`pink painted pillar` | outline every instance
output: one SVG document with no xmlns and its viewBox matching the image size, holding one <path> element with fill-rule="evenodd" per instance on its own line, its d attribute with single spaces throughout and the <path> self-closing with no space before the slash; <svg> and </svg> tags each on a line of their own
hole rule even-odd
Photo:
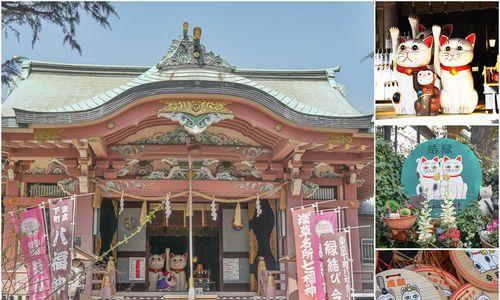
<svg viewBox="0 0 500 300">
<path fill-rule="evenodd" d="M 76 220 L 75 236 L 80 238 L 81 241 L 80 248 L 93 254 L 93 237 L 92 233 L 93 223 L 93 210 L 92 205 L 93 195 L 87 195 L 85 196 L 79 196 L 76 201 Z"/>
<path fill-rule="evenodd" d="M 291 256 L 295 255 L 295 241 L 293 227 L 292 216 L 290 208 L 302 205 L 303 203 L 303 197 L 301 193 L 299 196 L 293 196 L 290 189 L 290 186 L 287 186 L 286 191 L 287 206 L 286 213 L 286 251 L 287 255 Z M 287 263 L 285 271 L 287 278 L 287 299 L 294 300 L 298 299 L 296 263 Z"/>
<path fill-rule="evenodd" d="M 20 190 L 17 185 L 15 181 L 7 181 L 6 186 L 5 196 L 2 200 L 5 205 L 3 229 L 2 240 L 2 251 L 5 255 L 6 260 L 5 267 L 7 269 L 13 268 L 15 263 L 14 258 L 17 254 L 17 246 L 15 229 L 13 225 L 12 220 L 8 212 L 17 210 L 17 203 L 11 203 L 14 205 L 9 204 L 7 205 L 9 198 L 14 197 L 20 197 Z"/>
<path fill-rule="evenodd" d="M 344 184 L 345 196 L 345 200 L 354 202 L 356 208 L 350 208 L 345 210 L 345 217 L 346 227 L 349 226 L 353 227 L 358 226 L 358 204 L 356 186 L 355 184 Z M 351 247 L 353 263 L 353 271 L 361 271 L 361 262 L 360 243 L 359 230 L 354 228 L 351 232 Z M 358 291 L 362 290 L 361 275 L 354 275 L 354 288 Z"/>
<path fill-rule="evenodd" d="M 18 186 L 15 181 L 12 181 L 8 180 L 6 184 L 6 190 L 5 197 L 19 197 L 20 195 L 20 190 Z M 17 175 L 16 177 L 18 177 Z"/>
</svg>

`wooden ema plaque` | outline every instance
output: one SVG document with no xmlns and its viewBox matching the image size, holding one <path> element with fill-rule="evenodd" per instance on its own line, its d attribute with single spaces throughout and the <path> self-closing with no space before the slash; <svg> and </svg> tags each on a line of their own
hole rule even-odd
<svg viewBox="0 0 500 300">
<path fill-rule="evenodd" d="M 483 290 L 493 292 L 498 291 L 499 278 L 498 261 L 498 251 L 492 250 L 472 249 L 474 250 L 462 250 L 450 251 L 450 257 L 454 265 L 458 275 L 466 281 L 476 287 Z"/>
<path fill-rule="evenodd" d="M 464 285 L 454 293 L 450 299 L 451 300 L 498 300 L 498 292 L 495 293 L 482 290 L 470 284 L 465 284 L 467 285 Z"/>
<path fill-rule="evenodd" d="M 420 274 L 427 278 L 435 287 L 443 293 L 446 298 L 444 299 L 450 299 L 454 291 L 458 290 L 461 284 L 454 276 L 447 272 L 442 270 L 436 270 L 435 268 L 427 267 L 421 267 L 414 270 L 415 272 Z"/>
<path fill-rule="evenodd" d="M 405 269 L 393 269 L 381 272 L 376 275 L 376 281 L 377 285 L 376 296 L 376 300 L 408 300 L 447 299 L 444 294 L 440 293 L 426 277 L 413 271 Z"/>
</svg>

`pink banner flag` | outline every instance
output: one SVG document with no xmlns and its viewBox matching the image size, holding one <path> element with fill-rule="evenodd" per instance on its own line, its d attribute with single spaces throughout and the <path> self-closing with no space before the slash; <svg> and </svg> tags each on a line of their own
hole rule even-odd
<svg viewBox="0 0 500 300">
<path fill-rule="evenodd" d="M 311 206 L 300 208 L 292 210 L 292 214 L 295 242 L 296 253 L 297 273 L 297 281 L 299 296 L 299 300 L 303 300 L 316 299 L 316 282 L 312 247 L 311 240 L 311 236 L 310 215 L 315 212 L 315 207 Z"/>
<path fill-rule="evenodd" d="M 317 299 L 325 299 L 325 286 L 323 278 L 323 271 L 321 262 L 322 258 L 322 255 L 320 239 L 321 234 L 328 233 L 334 233 L 338 227 L 337 218 L 337 211 L 329 211 L 327 212 L 320 212 L 312 214 L 310 219 L 312 231 L 311 234 L 311 241 L 313 253 L 314 264 L 316 283 Z"/>
<path fill-rule="evenodd" d="M 66 198 L 49 202 L 50 216 L 50 245 L 52 261 L 51 265 L 52 269 L 52 285 L 57 299 L 68 300 L 68 289 L 72 258 L 71 257 L 71 250 L 73 246 L 73 228 L 72 224 L 73 220 L 73 214 L 74 198 Z"/>
<path fill-rule="evenodd" d="M 19 217 L 14 217 L 13 221 L 17 232 L 20 236 L 20 246 L 25 260 L 24 262 L 26 267 L 28 280 L 28 291 L 29 299 L 39 300 L 46 299 L 51 295 L 52 290 L 50 276 L 50 270 L 46 247 L 45 232 L 45 228 L 42 209 L 40 207 L 36 207 L 22 212 Z"/>
<path fill-rule="evenodd" d="M 323 299 L 334 300 L 340 300 L 351 299 L 351 295 L 352 279 L 351 274 L 350 249 L 348 243 L 347 232 L 340 232 L 338 233 L 325 233 L 320 236 L 323 258 L 323 269 L 326 288 L 326 297 Z"/>
</svg>

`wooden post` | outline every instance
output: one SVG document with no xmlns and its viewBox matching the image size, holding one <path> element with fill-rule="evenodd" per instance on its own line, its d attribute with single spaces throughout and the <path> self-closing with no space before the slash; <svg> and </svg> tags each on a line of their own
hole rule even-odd
<svg viewBox="0 0 500 300">
<path fill-rule="evenodd" d="M 286 248 L 285 250 L 288 256 L 292 256 L 295 255 L 295 244 L 294 233 L 291 210 L 288 208 L 299 206 L 303 204 L 303 196 L 301 192 L 299 196 L 293 196 L 290 189 L 290 186 L 286 186 L 287 203 L 288 207 L 286 211 L 286 230 L 287 234 L 286 239 Z M 298 300 L 297 269 L 296 262 L 291 262 L 286 264 L 285 273 L 286 271 L 287 285 L 287 290 L 286 294 L 288 300 Z"/>
<path fill-rule="evenodd" d="M 345 198 L 348 200 L 352 200 L 355 205 L 355 208 L 349 208 L 345 210 L 345 218 L 346 222 L 345 227 L 357 227 L 358 225 L 357 193 L 355 184 L 345 184 Z M 361 270 L 361 262 L 360 243 L 359 230 L 352 230 L 350 236 L 352 240 L 351 246 L 353 263 L 353 270 L 357 271 Z M 361 276 L 358 274 L 354 276 L 354 285 L 353 285 L 356 290 L 360 290 L 362 287 L 361 280 Z"/>
</svg>

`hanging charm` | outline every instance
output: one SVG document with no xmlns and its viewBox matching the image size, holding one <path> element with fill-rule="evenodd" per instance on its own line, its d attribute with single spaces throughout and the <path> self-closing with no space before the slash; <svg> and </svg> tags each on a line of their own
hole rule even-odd
<svg viewBox="0 0 500 300">
<path fill-rule="evenodd" d="M 122 190 L 122 192 L 119 204 L 119 215 L 121 215 L 123 213 L 124 209 L 124 193 Z"/>
<path fill-rule="evenodd" d="M 171 209 L 170 197 L 171 193 L 168 193 L 166 197 L 165 204 L 165 216 L 167 220 L 168 220 L 172 212 Z"/>
<path fill-rule="evenodd" d="M 256 210 L 256 215 L 257 219 L 262 213 L 261 205 L 260 200 L 260 196 L 261 195 L 257 194 L 255 210 Z"/>
<path fill-rule="evenodd" d="M 213 221 L 216 221 L 217 219 L 217 211 L 216 207 L 215 196 L 213 196 L 211 206 L 210 204 L 211 210 L 211 216 Z"/>
</svg>

